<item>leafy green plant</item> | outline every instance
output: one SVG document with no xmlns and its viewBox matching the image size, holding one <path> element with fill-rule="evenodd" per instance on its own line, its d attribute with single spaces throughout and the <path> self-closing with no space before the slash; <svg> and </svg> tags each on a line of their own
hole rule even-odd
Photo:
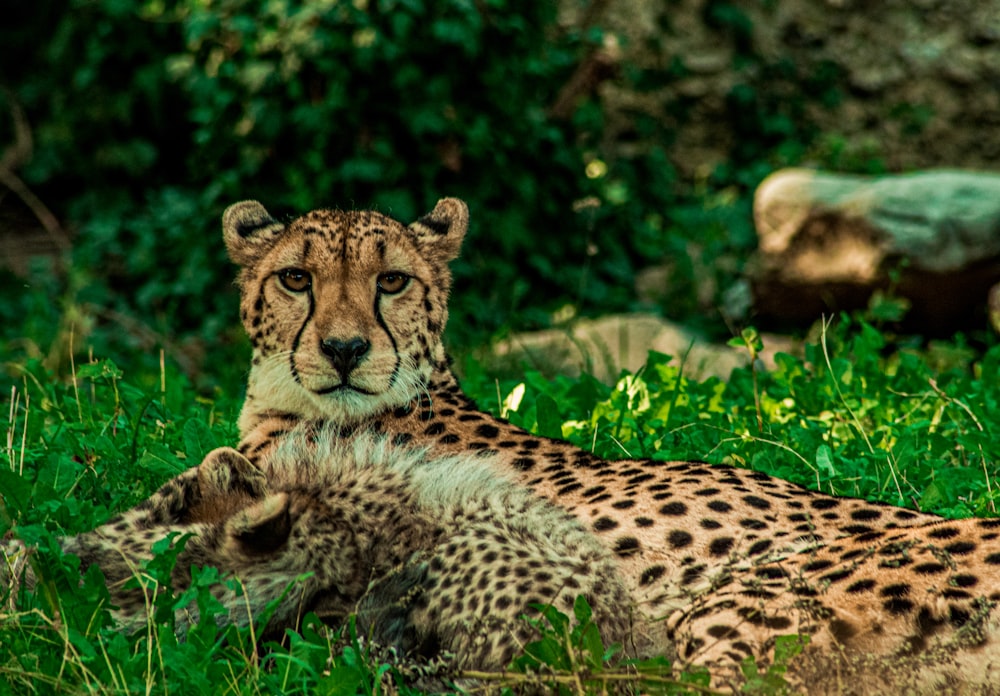
<svg viewBox="0 0 1000 696">
<path fill-rule="evenodd" d="M 670 357 L 653 353 L 640 373 L 624 375 L 612 388 L 588 378 L 548 380 L 529 372 L 521 383 L 488 384 L 486 376 L 472 371 L 470 384 L 485 406 L 534 432 L 563 437 L 604 457 L 652 457 L 660 459 L 694 459 L 754 468 L 828 493 L 876 499 L 956 517 L 997 514 L 997 412 L 1000 396 L 996 386 L 1000 348 L 992 347 L 974 361 L 969 349 L 941 344 L 926 354 L 910 348 L 892 349 L 885 336 L 863 320 L 844 315 L 835 323 L 822 325 L 818 342 L 806 344 L 803 357 L 779 354 L 774 368 L 763 372 L 754 366 L 734 371 L 727 382 L 712 378 L 699 382 L 684 378 L 681 365 Z M 740 338 L 755 355 L 759 345 L 753 331 Z"/>
<path fill-rule="evenodd" d="M 743 673 L 746 679 L 743 691 L 750 694 L 759 693 L 782 693 L 786 691 L 789 685 L 784 676 L 788 670 L 789 662 L 802 653 L 809 643 L 809 636 L 797 635 L 777 636 L 775 641 L 773 662 L 762 672 L 751 657 L 747 657 L 742 664 Z"/>
<path fill-rule="evenodd" d="M 5 443 L 0 461 L 0 535 L 14 535 L 35 546 L 40 584 L 36 593 L 0 597 L 0 691 L 59 691 L 69 693 L 371 693 L 388 684 L 410 688 L 390 660 L 371 650 L 355 632 L 330 633 L 313 617 L 274 642 L 261 642 L 259 621 L 245 628 L 223 627 L 214 621 L 220 609 L 212 589 L 225 580 L 210 568 L 195 573 L 188 591 L 173 593 L 166 582 L 177 546 L 163 545 L 163 554 L 143 569 L 155 621 L 137 633 L 125 634 L 112 624 L 104 578 L 93 567 L 81 576 L 78 559 L 60 554 L 54 536 L 88 530 L 148 496 L 156 487 L 217 445 L 236 442 L 237 399 L 221 394 L 205 399 L 165 361 L 163 373 L 128 378 L 111 360 L 79 364 L 63 382 L 35 358 L 17 366 L 20 377 L 3 412 Z M 518 382 L 497 383 L 470 362 L 464 384 L 482 405 L 538 433 L 567 438 L 606 457 L 649 456 L 661 459 L 699 459 L 755 468 L 827 492 L 878 499 L 953 516 L 996 515 L 1000 368 L 1000 346 L 976 352 L 960 339 L 919 350 L 894 343 L 864 320 L 846 316 L 822 325 L 802 356 L 778 355 L 774 369 L 737 368 L 727 380 L 685 378 L 681 362 L 653 353 L 644 369 L 608 386 L 586 376 L 548 381 L 531 372 Z M 542 635 L 514 664 L 514 675 L 488 675 L 513 689 L 530 677 L 578 693 L 624 684 L 652 693 L 706 693 L 706 673 L 675 675 L 668 657 L 638 662 L 621 662 L 616 651 L 602 643 L 587 606 L 578 601 L 571 618 L 545 608 L 537 624 Z M 744 664 L 748 690 L 778 694 L 802 644 L 789 637 L 768 668 Z M 180 642 L 171 627 L 175 607 L 197 606 L 201 619 Z M 754 355 L 760 351 L 759 336 L 750 330 L 739 339 Z"/>
<path fill-rule="evenodd" d="M 674 676 L 670 661 L 665 658 L 642 660 L 622 660 L 620 645 L 605 646 L 598 627 L 593 621 L 591 608 L 584 597 L 578 596 L 574 603 L 572 619 L 550 605 L 535 605 L 542 616 L 525 619 L 541 634 L 538 639 L 524 646 L 524 654 L 512 661 L 510 673 L 496 674 L 469 672 L 465 675 L 485 680 L 495 679 L 512 685 L 504 691 L 509 693 L 527 686 L 559 695 L 618 692 L 629 693 L 637 689 L 644 693 L 668 694 L 673 695 L 710 693 L 708 672 L 701 670 L 682 673 L 679 678 Z"/>
</svg>

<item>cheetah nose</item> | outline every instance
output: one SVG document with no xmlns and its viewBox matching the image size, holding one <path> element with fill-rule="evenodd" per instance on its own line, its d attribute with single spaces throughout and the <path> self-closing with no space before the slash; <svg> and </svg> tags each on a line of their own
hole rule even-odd
<svg viewBox="0 0 1000 696">
<path fill-rule="evenodd" d="M 321 341 L 320 346 L 323 353 L 329 357 L 334 367 L 343 379 L 358 365 L 370 348 L 370 342 L 360 337 L 355 337 L 345 341 L 338 339 L 328 338 Z"/>
</svg>

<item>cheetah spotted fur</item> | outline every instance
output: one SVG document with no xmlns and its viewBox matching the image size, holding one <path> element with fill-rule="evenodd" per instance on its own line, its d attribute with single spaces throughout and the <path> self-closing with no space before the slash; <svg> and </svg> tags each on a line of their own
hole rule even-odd
<svg viewBox="0 0 1000 696">
<path fill-rule="evenodd" d="M 720 676 L 747 653 L 766 662 L 775 637 L 799 624 L 763 621 L 743 640 L 732 635 L 725 646 L 702 631 L 699 609 L 718 601 L 736 585 L 755 582 L 759 571 L 786 563 L 808 566 L 812 557 L 869 540 L 941 522 L 938 516 L 862 500 L 827 496 L 757 472 L 692 462 L 606 461 L 569 444 L 532 435 L 482 411 L 463 394 L 449 366 L 441 340 L 450 289 L 449 261 L 456 257 L 468 225 L 468 208 L 458 199 L 442 199 L 430 213 L 407 226 L 375 212 L 313 211 L 287 224 L 275 220 L 259 202 L 236 203 L 224 213 L 223 234 L 231 259 L 240 266 L 241 317 L 254 349 L 246 400 L 240 419 L 240 451 L 267 470 L 270 453 L 300 422 L 335 424 L 344 440 L 366 430 L 384 433 L 398 443 L 428 447 L 433 454 L 473 453 L 496 457 L 519 482 L 577 516 L 614 553 L 628 588 L 643 615 L 664 617 L 673 632 L 667 642 L 682 649 L 681 657 L 695 664 L 718 665 Z M 913 631 L 886 635 L 882 641 L 861 640 L 866 624 L 913 621 L 920 609 L 899 603 L 888 608 L 873 601 L 866 610 L 840 619 L 857 630 L 833 630 L 830 639 L 841 650 L 895 654 L 916 644 Z M 823 590 L 824 603 L 840 603 L 843 586 L 833 583 Z M 768 591 L 794 603 L 794 586 L 786 577 L 786 592 Z M 811 651 L 818 654 L 824 642 L 817 638 Z M 987 550 L 997 545 L 993 539 L 984 539 Z M 964 522 L 972 534 L 978 523 Z M 910 576 L 905 565 L 894 571 Z"/>
</svg>

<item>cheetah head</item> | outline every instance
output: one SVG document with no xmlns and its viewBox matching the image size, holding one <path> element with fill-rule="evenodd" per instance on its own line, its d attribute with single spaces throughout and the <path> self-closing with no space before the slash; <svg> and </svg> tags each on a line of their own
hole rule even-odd
<svg viewBox="0 0 1000 696">
<path fill-rule="evenodd" d="M 447 364 L 440 337 L 447 320 L 447 301 L 451 280 L 447 264 L 457 256 L 468 225 L 468 209 L 460 199 L 442 199 L 431 212 L 407 226 L 379 213 L 315 210 L 285 225 L 272 217 L 258 201 L 244 201 L 230 206 L 223 215 L 224 238 L 230 258 L 241 267 L 238 281 L 241 291 L 241 317 L 254 351 L 247 398 L 266 401 L 268 409 L 348 424 L 411 402 L 424 389 L 432 373 Z"/>
</svg>

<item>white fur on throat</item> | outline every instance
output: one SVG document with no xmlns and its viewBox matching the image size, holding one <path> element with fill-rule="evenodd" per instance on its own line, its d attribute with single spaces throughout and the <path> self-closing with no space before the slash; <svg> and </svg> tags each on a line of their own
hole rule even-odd
<svg viewBox="0 0 1000 696">
<path fill-rule="evenodd" d="M 240 431 L 245 434 L 256 424 L 257 404 L 266 404 L 265 411 L 278 411 L 295 414 L 306 420 L 325 420 L 344 425 L 355 424 L 375 415 L 410 403 L 425 389 L 424 378 L 409 361 L 402 362 L 391 387 L 380 394 L 369 395 L 347 390 L 325 395 L 317 394 L 305 388 L 295 380 L 290 367 L 290 352 L 284 351 L 263 358 L 251 368 L 248 379 L 247 398 L 240 417 Z"/>
</svg>

